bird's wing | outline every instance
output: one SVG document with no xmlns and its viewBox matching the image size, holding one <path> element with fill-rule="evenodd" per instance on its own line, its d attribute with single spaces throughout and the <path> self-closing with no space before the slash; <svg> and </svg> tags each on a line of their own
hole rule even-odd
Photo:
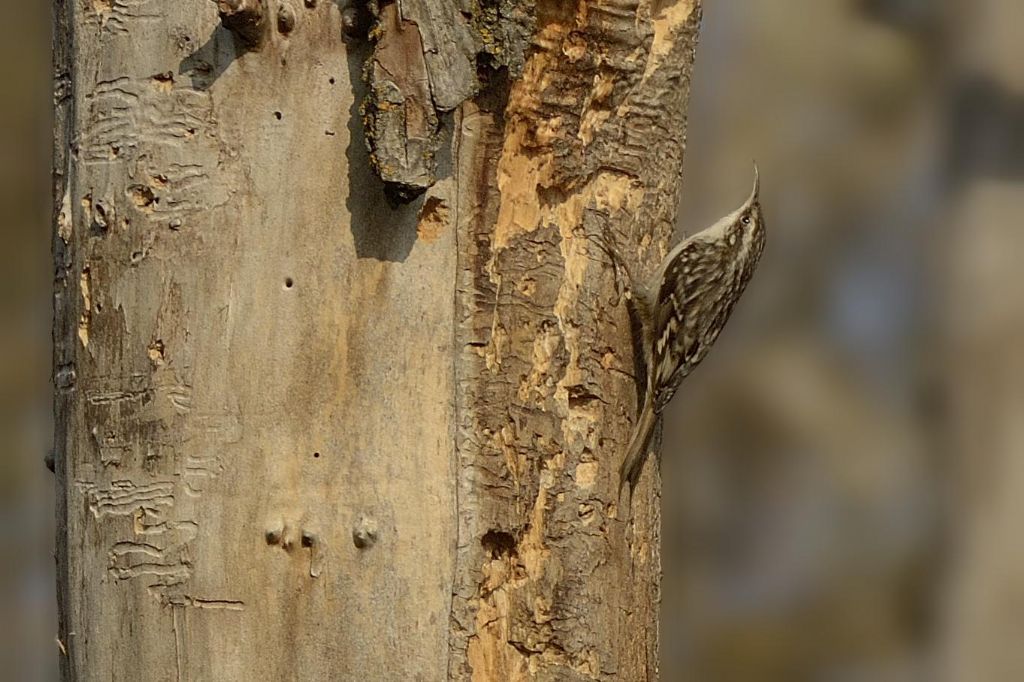
<svg viewBox="0 0 1024 682">
<path fill-rule="evenodd" d="M 682 380 L 706 351 L 703 343 L 704 331 L 714 314 L 714 310 L 721 302 L 727 291 L 727 268 L 722 267 L 728 251 L 718 240 L 704 239 L 698 235 L 685 241 L 666 264 L 654 307 L 654 316 L 652 369 L 656 408 L 659 412 L 671 399 Z"/>
</svg>

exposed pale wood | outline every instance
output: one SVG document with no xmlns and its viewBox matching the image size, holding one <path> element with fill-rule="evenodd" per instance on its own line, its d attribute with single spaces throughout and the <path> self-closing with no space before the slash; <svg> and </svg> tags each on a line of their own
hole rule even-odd
<svg viewBox="0 0 1024 682">
<path fill-rule="evenodd" d="M 360 114 L 364 62 L 389 39 L 385 22 L 375 44 L 344 37 L 343 7 L 334 1 L 269 3 L 261 41 L 242 40 L 219 22 L 218 5 L 207 0 L 56 1 L 55 300 L 56 466 L 59 494 L 58 564 L 63 676 L 67 679 L 374 680 L 656 679 L 659 560 L 658 476 L 649 466 L 632 511 L 617 507 L 615 473 L 636 404 L 627 316 L 605 263 L 584 235 L 600 231 L 614 236 L 640 268 L 654 266 L 671 234 L 681 171 L 686 99 L 700 9 L 688 0 L 655 8 L 646 2 L 503 4 L 504 11 L 469 15 L 470 37 L 490 56 L 479 81 L 440 100 L 437 181 L 408 206 L 390 207 L 370 166 Z M 430 50 L 394 65 L 436 70 L 451 62 Z M 445 34 L 423 31 L 428 43 L 449 46 Z M 530 50 L 523 41 L 525 27 L 536 31 Z M 425 4 L 420 22 L 439 18 Z"/>
</svg>

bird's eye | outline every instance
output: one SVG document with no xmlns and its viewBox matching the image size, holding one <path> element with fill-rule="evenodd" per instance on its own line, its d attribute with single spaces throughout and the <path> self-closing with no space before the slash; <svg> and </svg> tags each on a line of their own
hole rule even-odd
<svg viewBox="0 0 1024 682">
<path fill-rule="evenodd" d="M 741 219 L 742 224 L 745 226 L 749 226 L 751 222 L 751 218 L 749 214 L 744 214 Z"/>
</svg>

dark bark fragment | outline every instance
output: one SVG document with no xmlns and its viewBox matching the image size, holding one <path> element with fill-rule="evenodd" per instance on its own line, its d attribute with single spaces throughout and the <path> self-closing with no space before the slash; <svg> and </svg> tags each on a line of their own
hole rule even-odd
<svg viewBox="0 0 1024 682">
<path fill-rule="evenodd" d="M 264 11 L 261 0 L 216 0 L 220 17 L 225 28 L 232 32 L 245 47 L 250 48 L 258 47 L 262 43 L 265 31 L 265 24 Z"/>
<path fill-rule="evenodd" d="M 415 198 L 436 182 L 436 156 L 439 146 L 438 132 L 439 120 L 431 96 L 423 43 L 418 26 L 401 18 L 397 4 L 387 4 L 380 9 L 377 28 L 377 46 L 365 69 L 370 91 L 363 107 L 364 121 L 372 166 L 385 185 L 390 197 L 404 203 Z"/>
<path fill-rule="evenodd" d="M 479 72 L 504 68 L 519 73 L 532 24 L 531 16 L 520 3 L 480 4 L 467 9 L 455 0 L 400 0 L 396 2 L 385 2 L 375 7 L 377 22 L 371 36 L 377 43 L 364 71 L 370 90 L 363 107 L 365 128 L 372 166 L 384 183 L 389 197 L 399 202 L 410 202 L 437 181 L 437 154 L 442 142 L 440 134 L 441 117 L 478 92 L 481 86 Z"/>
</svg>

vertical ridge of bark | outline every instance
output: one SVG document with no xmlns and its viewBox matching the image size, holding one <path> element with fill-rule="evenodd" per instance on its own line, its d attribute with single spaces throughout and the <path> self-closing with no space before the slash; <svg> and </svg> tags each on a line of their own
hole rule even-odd
<svg viewBox="0 0 1024 682">
<path fill-rule="evenodd" d="M 53 363 L 55 509 L 57 534 L 65 527 L 67 515 L 67 460 L 74 443 L 68 438 L 67 421 L 70 415 L 70 395 L 75 389 L 77 379 L 72 338 L 74 332 L 68 322 L 76 317 L 74 300 L 69 298 L 74 290 L 69 281 L 71 274 L 71 253 L 67 247 L 72 235 L 71 195 L 72 167 L 71 153 L 75 120 L 74 101 L 71 90 L 74 77 L 74 22 L 68 0 L 54 0 L 52 7 L 54 138 L 52 157 L 52 169 L 54 289 Z M 72 655 L 76 643 L 70 637 L 66 610 L 61 609 L 58 615 L 59 670 L 63 680 L 75 675 Z M 70 598 L 68 549 L 58 536 L 55 546 L 56 572 L 56 591 L 58 602 L 63 603 Z"/>
</svg>

